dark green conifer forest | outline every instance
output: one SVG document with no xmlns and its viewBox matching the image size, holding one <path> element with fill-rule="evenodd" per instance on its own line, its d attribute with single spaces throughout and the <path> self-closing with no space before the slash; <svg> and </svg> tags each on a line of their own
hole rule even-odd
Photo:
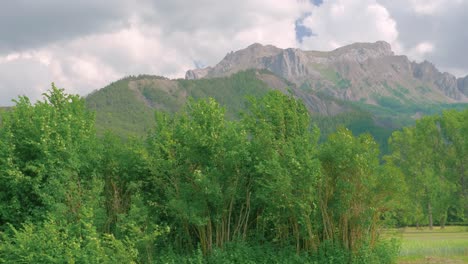
<svg viewBox="0 0 468 264">
<path fill-rule="evenodd" d="M 416 124 L 396 131 L 390 137 L 387 155 L 380 155 L 379 146 L 370 134 L 354 135 L 345 127 L 338 128 L 323 140 L 313 118 L 300 100 L 277 91 L 270 91 L 259 97 L 251 97 L 237 119 L 228 118 L 225 109 L 213 98 L 190 100 L 176 113 L 156 112 L 149 133 L 143 137 L 120 137 L 109 132 L 96 134 L 94 113 L 86 107 L 84 99 L 76 95 L 70 95 L 53 85 L 42 100 L 32 104 L 26 96 L 18 98 L 14 107 L 1 113 L 0 134 L 0 262 L 5 263 L 395 263 L 399 250 L 399 241 L 382 236 L 382 228 L 404 226 L 435 226 L 466 221 L 468 208 L 468 110 L 460 111 L 452 110 L 419 119 Z"/>
</svg>

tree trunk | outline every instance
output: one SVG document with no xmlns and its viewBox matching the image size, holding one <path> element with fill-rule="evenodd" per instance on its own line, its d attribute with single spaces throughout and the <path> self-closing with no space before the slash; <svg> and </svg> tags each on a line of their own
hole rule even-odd
<svg viewBox="0 0 468 264">
<path fill-rule="evenodd" d="M 430 201 L 428 204 L 428 208 L 429 224 L 429 229 L 432 230 L 433 228 L 433 222 L 432 209 Z"/>
<path fill-rule="evenodd" d="M 443 229 L 445 228 L 446 220 L 446 218 L 448 217 L 444 216 L 442 218 L 441 216 L 440 223 L 440 228 Z"/>
</svg>

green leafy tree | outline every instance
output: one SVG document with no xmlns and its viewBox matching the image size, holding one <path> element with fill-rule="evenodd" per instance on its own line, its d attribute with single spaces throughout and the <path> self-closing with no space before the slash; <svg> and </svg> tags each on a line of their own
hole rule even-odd
<svg viewBox="0 0 468 264">
<path fill-rule="evenodd" d="M 173 223 L 172 232 L 180 246 L 200 244 L 203 252 L 210 252 L 214 246 L 222 247 L 225 242 L 244 237 L 249 213 L 249 188 L 244 176 L 245 171 L 244 167 L 247 160 L 246 151 L 246 133 L 234 123 L 225 119 L 224 110 L 212 99 L 196 101 L 190 101 L 182 112 L 173 117 L 161 114 L 157 118 L 157 125 L 154 132 L 150 136 L 148 141 L 150 157 L 152 164 L 152 174 L 146 181 L 144 185 L 147 191 L 149 204 L 161 212 L 162 220 Z"/>
<path fill-rule="evenodd" d="M 81 215 L 81 219 L 77 222 L 71 223 L 63 219 L 58 219 L 52 216 L 47 218 L 44 222 L 35 224 L 29 223 L 23 223 L 19 229 L 12 226 L 8 232 L 1 234 L 0 255 L 0 262 L 5 263 L 136 263 L 137 252 L 130 241 L 122 241 L 115 239 L 113 235 L 99 233 L 93 224 L 92 217 L 88 212 Z"/>
<path fill-rule="evenodd" d="M 407 209 L 407 213 L 412 215 L 413 223 L 419 226 L 420 221 L 423 221 L 422 216 L 426 217 L 428 225 L 432 229 L 434 222 L 437 221 L 443 227 L 447 218 L 447 214 L 449 207 L 455 200 L 454 194 L 457 188 L 450 164 L 457 157 L 453 155 L 453 145 L 449 141 L 442 128 L 441 118 L 437 116 L 432 117 L 425 117 L 418 121 L 414 127 L 406 128 L 393 134 L 390 140 L 390 144 L 393 151 L 389 158 L 395 165 L 400 167 L 405 177 L 409 198 L 412 202 L 411 207 Z"/>
<path fill-rule="evenodd" d="M 468 166 L 465 164 L 468 164 L 468 110 L 460 112 L 453 110 L 449 111 L 444 111 L 439 119 L 440 123 L 442 139 L 444 143 L 446 150 L 444 153 L 445 168 L 447 173 L 447 179 L 454 184 L 453 196 L 450 202 L 451 208 L 454 212 L 452 216 L 459 220 L 468 219 Z"/>
<path fill-rule="evenodd" d="M 342 128 L 330 136 L 321 147 L 320 154 L 320 159 L 322 166 L 323 178 L 319 187 L 320 206 L 322 218 L 322 232 L 323 240 L 335 241 L 346 249 L 354 251 L 364 246 L 368 243 L 375 244 L 379 220 L 383 213 L 392 208 L 391 198 L 394 191 L 402 181 L 398 174 L 395 174 L 391 167 L 381 167 L 379 163 L 378 146 L 370 135 L 362 135 L 355 138 L 350 131 Z"/>
<path fill-rule="evenodd" d="M 320 176 L 320 167 L 317 157 L 317 143 L 319 136 L 319 131 L 311 125 L 307 109 L 301 101 L 276 91 L 268 93 L 263 99 L 250 99 L 249 111 L 245 116 L 243 122 L 247 128 L 250 138 L 250 148 L 253 170 L 252 180 L 253 188 L 252 193 L 255 204 L 254 211 L 257 227 L 265 232 L 261 235 L 271 241 L 281 244 L 290 243 L 294 244 L 298 252 L 304 249 L 313 251 L 318 245 L 318 238 L 316 234 L 317 226 L 315 219 L 317 212 L 317 188 Z"/>
<path fill-rule="evenodd" d="M 48 93 L 44 94 L 44 100 L 32 105 L 27 97 L 20 97 L 15 106 L 4 115 L 3 125 L 0 130 L 0 223 L 4 226 L 7 222 L 17 225 L 27 220 L 34 220 L 40 219 L 52 210 L 60 210 L 65 207 L 68 212 L 67 217 L 76 217 L 81 206 L 80 196 L 84 187 L 94 175 L 94 168 L 93 159 L 95 152 L 93 148 L 95 138 L 93 114 L 86 109 L 83 99 L 74 95 L 68 95 L 53 85 Z"/>
</svg>

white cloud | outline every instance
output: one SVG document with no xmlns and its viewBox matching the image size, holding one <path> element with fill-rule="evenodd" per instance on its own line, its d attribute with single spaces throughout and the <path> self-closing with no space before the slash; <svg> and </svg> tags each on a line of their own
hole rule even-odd
<svg viewBox="0 0 468 264">
<path fill-rule="evenodd" d="M 175 78 L 184 76 L 185 71 L 195 67 L 194 60 L 209 66 L 217 63 L 228 51 L 241 49 L 255 42 L 274 45 L 285 48 L 296 46 L 294 21 L 304 13 L 310 11 L 312 4 L 304 0 L 289 0 L 285 1 L 267 0 L 252 1 L 248 0 L 228 1 L 207 0 L 199 1 L 175 1 L 145 1 L 145 7 L 134 10 L 133 14 L 120 24 L 120 28 L 113 27 L 111 32 L 99 31 L 49 44 L 30 50 L 12 53 L 0 58 L 0 67 L 8 68 L 20 60 L 24 63 L 29 63 L 28 69 L 30 77 L 39 72 L 43 75 L 36 78 L 21 79 L 21 73 L 14 74 L 10 81 L 13 85 L 0 87 L 0 105 L 4 104 L 21 91 L 25 91 L 33 99 L 38 99 L 40 93 L 49 87 L 52 81 L 71 92 L 77 92 L 83 95 L 88 93 L 126 75 L 147 73 Z"/>
<path fill-rule="evenodd" d="M 462 4 L 464 0 L 410 0 L 409 3 L 415 13 L 422 15 L 434 15 L 434 14 L 443 12 L 451 7 L 451 6 L 456 5 Z"/>
<path fill-rule="evenodd" d="M 308 49 L 327 50 L 333 49 L 348 44 L 355 42 L 374 42 L 380 40 L 388 41 L 396 52 L 400 46 L 398 42 L 398 32 L 396 28 L 396 22 L 390 15 L 386 8 L 373 0 L 356 1 L 352 0 L 338 0 L 336 1 L 326 1 L 318 7 L 314 7 L 311 15 L 304 20 L 304 25 L 308 27 L 314 32 L 314 36 L 304 38 L 302 48 Z"/>
<path fill-rule="evenodd" d="M 420 62 L 424 60 L 434 52 L 436 51 L 435 46 L 432 42 L 428 41 L 423 41 L 411 47 L 407 47 L 405 50 L 404 54 L 408 56 L 408 58 L 415 61 Z"/>
<path fill-rule="evenodd" d="M 13 56 L 5 56 L 9 59 L 0 58 L 0 106 L 8 106 L 13 104 L 11 100 L 16 98 L 20 95 L 25 95 L 31 98 L 38 99 L 50 86 L 51 74 L 47 65 L 44 65 L 40 60 L 28 56 L 24 56 L 20 54 L 17 54 Z"/>
<path fill-rule="evenodd" d="M 308 0 L 244 0 L 230 1 L 208 0 L 193 1 L 179 0 L 142 0 L 136 5 L 130 0 L 81 1 L 73 7 L 62 5 L 56 10 L 50 1 L 38 0 L 34 8 L 12 2 L 0 11 L 2 24 L 13 24 L 21 17 L 25 23 L 13 30 L 4 27 L 2 32 L 12 37 L 0 42 L 0 105 L 4 105 L 19 94 L 25 94 L 35 100 L 47 89 L 52 81 L 71 92 L 84 95 L 126 75 L 145 74 L 163 75 L 172 78 L 183 77 L 186 70 L 196 67 L 195 62 L 199 65 L 213 65 L 220 61 L 226 53 L 244 48 L 253 43 L 272 44 L 282 48 L 297 47 L 309 50 L 329 50 L 355 42 L 371 42 L 382 40 L 389 42 L 396 54 L 408 54 L 411 59 L 428 59 L 447 69 L 468 69 L 466 53 L 461 53 L 468 37 L 464 30 L 467 2 L 462 0 L 333 0 L 325 1 L 319 6 L 315 6 Z M 310 28 L 314 35 L 303 38 L 302 44 L 296 41 L 295 21 L 307 13 L 311 14 L 302 21 L 303 26 Z M 57 16 L 62 23 L 47 18 Z"/>
<path fill-rule="evenodd" d="M 416 13 L 423 14 L 432 14 L 442 5 L 444 1 L 442 0 L 410 0 L 409 2 L 411 6 Z"/>
</svg>

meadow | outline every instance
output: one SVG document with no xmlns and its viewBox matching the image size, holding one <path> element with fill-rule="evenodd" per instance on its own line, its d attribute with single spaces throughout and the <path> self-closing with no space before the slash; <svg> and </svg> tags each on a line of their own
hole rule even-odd
<svg viewBox="0 0 468 264">
<path fill-rule="evenodd" d="M 387 237 L 388 236 L 396 237 L 401 239 L 401 247 L 398 262 L 400 264 L 416 264 L 429 263 L 433 264 L 438 263 L 468 263 L 468 227 L 464 226 L 449 226 L 444 229 L 435 226 L 433 230 L 430 230 L 426 227 L 419 229 L 412 227 L 398 229 L 386 232 Z"/>
</svg>

